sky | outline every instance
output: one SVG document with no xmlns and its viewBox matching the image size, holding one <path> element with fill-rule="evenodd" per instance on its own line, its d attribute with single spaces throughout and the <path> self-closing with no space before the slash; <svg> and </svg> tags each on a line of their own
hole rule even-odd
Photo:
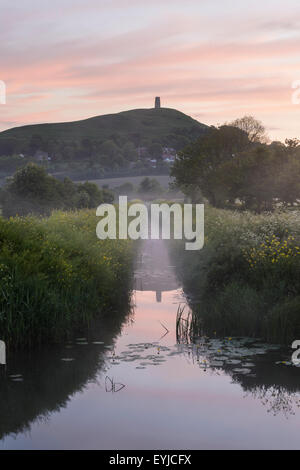
<svg viewBox="0 0 300 470">
<path fill-rule="evenodd" d="M 175 108 L 208 125 L 219 125 L 247 114 L 253 115 L 264 123 L 272 141 L 299 136 L 300 104 L 293 104 L 293 82 L 300 80 L 300 4 L 299 0 L 130 0 L 24 0 L 17 2 L 0 0 L 0 80 L 6 84 L 6 104 L 0 104 L 0 130 L 31 123 L 70 121 L 137 108 L 150 108 L 154 106 L 154 96 L 161 96 L 162 107 Z"/>
</svg>

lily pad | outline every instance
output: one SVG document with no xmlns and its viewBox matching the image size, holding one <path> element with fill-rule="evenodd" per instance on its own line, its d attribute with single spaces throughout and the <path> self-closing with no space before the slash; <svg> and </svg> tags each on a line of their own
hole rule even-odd
<svg viewBox="0 0 300 470">
<path fill-rule="evenodd" d="M 233 369 L 234 372 L 244 374 L 248 374 L 252 372 L 251 369 L 243 368 L 237 368 Z"/>
<path fill-rule="evenodd" d="M 213 367 L 219 367 L 223 365 L 223 361 L 210 361 L 209 365 Z"/>
</svg>

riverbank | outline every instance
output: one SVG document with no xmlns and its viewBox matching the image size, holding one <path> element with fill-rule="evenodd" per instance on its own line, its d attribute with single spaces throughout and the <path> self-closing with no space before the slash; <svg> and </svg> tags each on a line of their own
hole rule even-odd
<svg viewBox="0 0 300 470">
<path fill-rule="evenodd" d="M 98 240 L 95 231 L 98 220 L 93 209 L 73 212 L 55 211 L 49 218 L 27 217 L 17 217 L 9 219 L 0 218 L 0 338 L 6 342 L 8 349 L 29 348 L 48 342 L 58 341 L 67 337 L 72 330 L 88 325 L 95 316 L 113 315 L 121 304 L 129 303 L 132 275 L 133 252 L 132 243 L 128 240 Z"/>
<path fill-rule="evenodd" d="M 201 327 L 206 333 L 221 336 L 247 336 L 260 337 L 267 341 L 285 343 L 289 343 L 300 336 L 300 214 L 296 212 L 279 212 L 271 214 L 254 215 L 247 212 L 236 212 L 205 207 L 205 239 L 204 248 L 198 252 L 185 251 L 182 243 L 173 241 L 171 250 L 173 259 L 178 267 L 178 273 L 195 315 L 201 322 Z"/>
</svg>

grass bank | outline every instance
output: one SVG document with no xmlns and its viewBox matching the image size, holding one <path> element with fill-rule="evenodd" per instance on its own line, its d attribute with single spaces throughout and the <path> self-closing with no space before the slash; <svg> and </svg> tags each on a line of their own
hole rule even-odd
<svg viewBox="0 0 300 470">
<path fill-rule="evenodd" d="M 128 302 L 131 278 L 133 251 L 131 242 L 126 240 L 98 240 L 95 231 L 98 220 L 94 210 L 83 210 L 75 212 L 67 212 L 55 211 L 49 218 L 27 217 L 17 217 L 9 219 L 0 218 L 0 339 L 6 341 L 9 348 L 29 347 L 50 341 L 56 341 L 66 337 L 67 333 L 75 328 L 85 326 L 97 315 L 112 315 L 121 303 Z"/>
<path fill-rule="evenodd" d="M 204 248 L 198 252 L 184 250 L 182 242 L 172 242 L 172 255 L 177 265 L 185 291 L 190 297 L 193 310 L 204 332 L 221 336 L 234 336 L 239 335 L 260 337 L 268 341 L 288 343 L 300 337 L 300 212 L 279 212 L 271 214 L 255 215 L 245 212 L 236 212 L 205 207 L 205 241 Z"/>
</svg>

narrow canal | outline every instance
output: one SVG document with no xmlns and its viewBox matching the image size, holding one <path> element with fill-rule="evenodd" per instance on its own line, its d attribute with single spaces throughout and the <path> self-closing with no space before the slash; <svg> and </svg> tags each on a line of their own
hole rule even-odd
<svg viewBox="0 0 300 470">
<path fill-rule="evenodd" d="M 132 312 L 116 324 L 96 327 L 91 331 L 67 343 L 41 352 L 22 355 L 8 359 L 6 370 L 0 370 L 0 449 L 196 449 L 299 448 L 300 404 L 299 369 L 280 363 L 286 359 L 285 352 L 275 345 L 268 346 L 248 338 L 197 338 L 194 343 L 184 341 L 176 335 L 176 318 L 179 305 L 183 306 L 185 301 L 165 246 L 162 241 L 147 241 L 142 245 L 135 272 L 135 289 L 132 296 Z"/>
</svg>

